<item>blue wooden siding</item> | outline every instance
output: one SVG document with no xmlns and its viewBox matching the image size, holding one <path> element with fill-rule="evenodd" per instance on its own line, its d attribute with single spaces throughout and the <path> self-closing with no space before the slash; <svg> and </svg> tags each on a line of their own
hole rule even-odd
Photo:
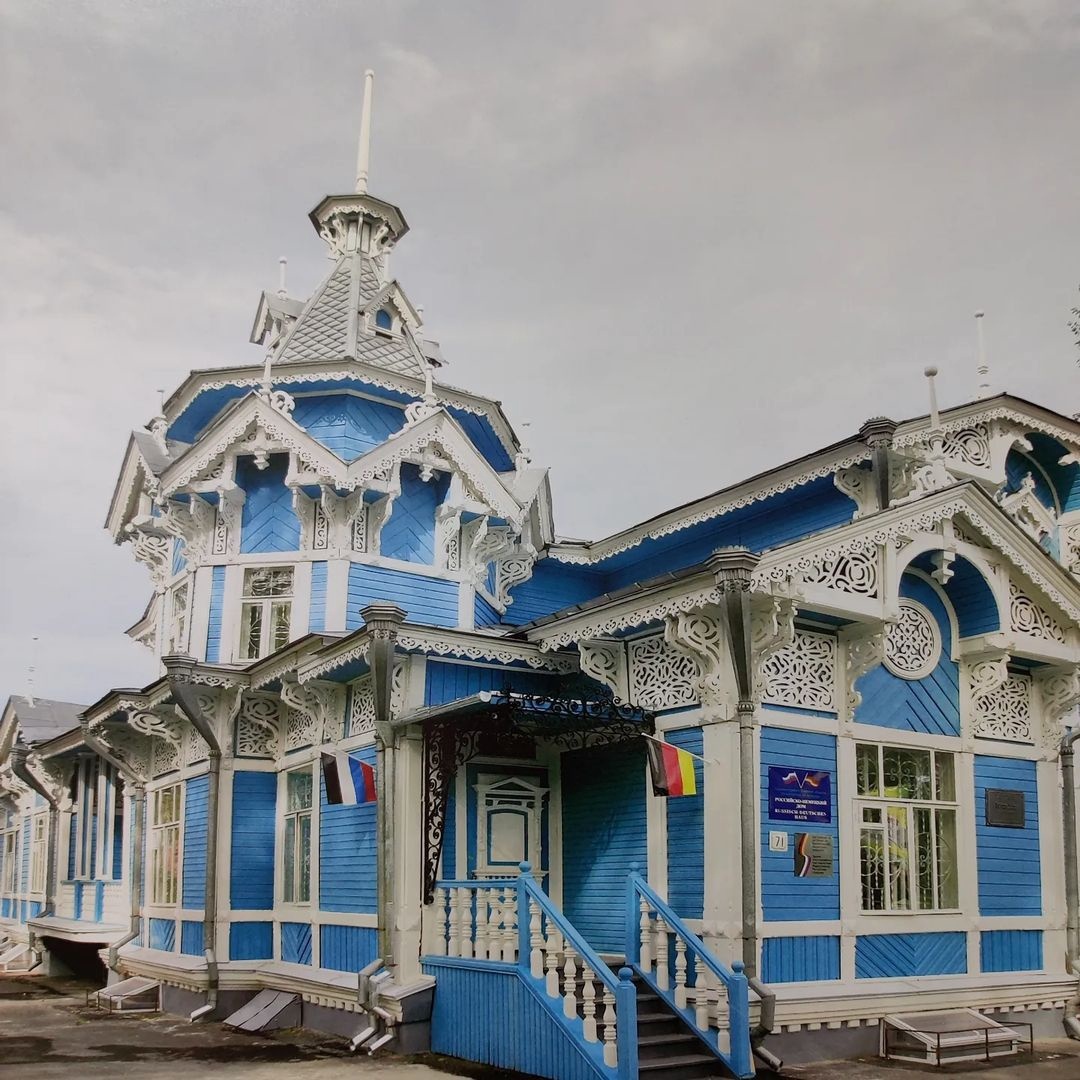
<svg viewBox="0 0 1080 1080">
<path fill-rule="evenodd" d="M 149 947 L 153 949 L 172 952 L 175 946 L 176 921 L 172 919 L 149 918 Z"/>
<path fill-rule="evenodd" d="M 204 950 L 204 924 L 200 921 L 192 921 L 186 920 L 181 922 L 181 944 L 180 951 L 182 955 L 201 956 Z"/>
<path fill-rule="evenodd" d="M 378 957 L 377 932 L 374 927 L 343 926 L 323 924 L 320 929 L 320 959 L 319 966 L 323 969 L 358 972 Z"/>
<path fill-rule="evenodd" d="M 312 960 L 312 929 L 310 923 L 281 923 L 281 959 L 288 963 L 310 964 Z"/>
<path fill-rule="evenodd" d="M 207 807 L 209 780 L 207 774 L 187 781 L 185 794 L 184 817 L 182 879 L 182 906 L 188 909 L 201 909 L 205 901 L 207 826 Z"/>
<path fill-rule="evenodd" d="M 409 622 L 446 627 L 458 626 L 458 582 L 357 563 L 350 564 L 348 583 L 346 628 L 351 631 L 361 627 L 360 610 L 374 601 L 390 601 L 406 610 Z"/>
<path fill-rule="evenodd" d="M 487 627 L 500 624 L 502 616 L 483 596 L 476 594 L 474 604 L 474 620 L 477 628 Z"/>
<path fill-rule="evenodd" d="M 951 628 L 947 612 L 937 593 L 922 579 L 905 574 L 901 581 L 900 595 L 925 605 L 935 619 L 941 632 L 943 647 L 940 662 L 926 678 L 916 681 L 900 678 L 880 664 L 858 680 L 857 686 L 863 700 L 854 714 L 857 723 L 938 735 L 958 736 L 960 728 L 958 663 L 949 658 Z"/>
<path fill-rule="evenodd" d="M 994 632 L 1000 629 L 1000 617 L 995 597 L 988 583 L 979 570 L 965 558 L 958 557 L 952 565 L 954 575 L 945 587 L 946 594 L 953 607 L 957 622 L 958 636 L 962 638 Z"/>
<path fill-rule="evenodd" d="M 232 908 L 240 910 L 272 910 L 274 898 L 274 869 L 277 777 L 274 773 L 262 772 L 235 771 L 233 781 L 230 893 Z"/>
<path fill-rule="evenodd" d="M 76 867 L 76 851 L 78 835 L 78 814 L 70 814 L 68 839 L 67 880 L 75 879 Z M 2 865 L 3 858 L 0 850 L 0 876 L 3 872 Z"/>
<path fill-rule="evenodd" d="M 1041 915 L 1041 877 L 1036 764 L 1032 761 L 977 755 L 975 759 L 975 803 L 979 904 L 980 914 L 992 916 Z M 1025 804 L 1025 824 L 1023 829 L 987 826 L 985 808 L 987 789 L 1023 791 Z"/>
<path fill-rule="evenodd" d="M 266 469 L 260 471 L 255 465 L 253 457 L 240 457 L 237 462 L 236 473 L 237 484 L 244 490 L 246 497 L 242 508 L 240 549 L 241 553 L 292 552 L 299 548 L 300 523 L 292 504 L 293 494 L 284 482 L 288 469 L 288 454 L 272 454 Z"/>
<path fill-rule="evenodd" d="M 448 962 L 425 962 L 424 971 L 437 977 L 431 1025 L 432 1051 L 468 1060 L 476 1061 L 525 1075 L 547 1077 L 556 1080 L 594 1080 L 605 1073 L 594 1065 L 581 1045 L 570 1039 L 554 1007 L 548 1005 L 518 974 L 515 967 L 491 964 L 456 965 Z"/>
<path fill-rule="evenodd" d="M 185 553 L 185 544 L 182 538 L 174 538 L 171 566 L 171 572 L 174 576 L 180 573 L 186 568 L 187 564 Z"/>
<path fill-rule="evenodd" d="M 998 931 L 983 931 L 980 936 L 980 967 L 982 972 L 1038 971 L 1043 969 L 1043 932 L 1038 930 L 1002 930 Z"/>
<path fill-rule="evenodd" d="M 325 784 L 320 771 L 320 811 L 319 842 L 320 906 L 323 911 L 375 913 L 377 905 L 377 864 L 376 803 L 329 805 L 326 800 Z M 374 766 L 375 752 L 373 746 L 355 752 L 350 756 Z"/>
<path fill-rule="evenodd" d="M 861 936 L 856 939 L 856 978 L 880 978 L 959 974 L 967 973 L 967 934 L 961 931 L 936 933 L 890 934 Z"/>
<path fill-rule="evenodd" d="M 456 798 L 455 785 L 451 783 L 445 815 L 442 856 L 442 877 L 449 879 L 457 878 L 456 817 Z"/>
<path fill-rule="evenodd" d="M 564 914 L 593 948 L 604 952 L 625 950 L 625 892 L 631 862 L 638 862 L 645 868 L 647 851 L 645 765 L 643 748 L 636 744 L 584 749 L 562 754 L 563 876 Z"/>
<path fill-rule="evenodd" d="M 1034 493 L 1039 502 L 1056 514 L 1058 511 L 1057 494 L 1040 466 L 1042 463 L 1016 449 L 1011 449 L 1006 459 L 1005 468 L 1006 475 L 1005 490 L 1012 493 L 1020 490 L 1023 482 L 1030 473 L 1034 482 Z"/>
<path fill-rule="evenodd" d="M 497 472 L 506 472 L 513 469 L 513 461 L 494 432 L 489 421 L 485 418 L 450 406 L 448 411 L 461 426 L 474 446 Z"/>
<path fill-rule="evenodd" d="M 667 798 L 667 858 L 668 902 L 681 918 L 702 918 L 704 903 L 704 784 L 702 761 L 694 760 L 693 764 L 697 780 L 697 795 Z M 703 753 L 703 735 L 700 728 L 667 731 L 665 738 L 668 742 L 701 757 Z"/>
<path fill-rule="evenodd" d="M 1080 464 L 1075 463 L 1065 466 L 1059 464 L 1061 458 L 1069 452 L 1064 445 L 1047 435 L 1037 432 L 1026 434 L 1033 447 L 1032 455 L 1043 467 L 1051 482 L 1063 512 L 1067 512 L 1080 508 Z"/>
<path fill-rule="evenodd" d="M 521 693 L 548 694 L 553 692 L 556 682 L 554 676 L 527 670 L 476 666 L 429 659 L 426 667 L 425 704 L 432 705 L 445 704 L 484 691 L 501 691 L 508 687 Z"/>
<path fill-rule="evenodd" d="M 313 397 L 297 397 L 293 417 L 308 433 L 344 461 L 349 462 L 382 444 L 392 434 L 400 430 L 405 423 L 403 409 L 392 404 L 345 394 L 332 394 Z"/>
<path fill-rule="evenodd" d="M 449 474 L 439 474 L 426 483 L 420 478 L 418 466 L 403 463 L 400 470 L 401 492 L 393 502 L 391 514 L 382 529 L 380 537 L 380 554 L 386 557 L 429 565 L 434 561 L 435 514 L 438 505 L 444 500 L 449 484 Z"/>
<path fill-rule="evenodd" d="M 568 606 L 586 601 L 604 592 L 604 576 L 600 573 L 586 570 L 550 559 L 540 559 L 535 564 L 532 576 L 526 581 L 510 590 L 511 603 L 503 620 L 514 625 L 520 625 L 551 614 Z"/>
<path fill-rule="evenodd" d="M 832 735 L 762 726 L 760 735 L 761 773 L 761 880 L 763 921 L 819 921 L 839 918 L 839 868 L 843 860 L 838 838 L 836 740 Z M 802 824 L 785 820 L 773 820 L 769 815 L 768 772 L 769 766 L 829 772 L 831 785 L 831 821 Z M 794 837 L 797 832 L 822 833 L 832 837 L 835 857 L 833 874 L 828 877 L 794 877 Z M 785 831 L 789 836 L 787 853 L 769 851 L 769 831 Z"/>
<path fill-rule="evenodd" d="M 215 566 L 212 571 L 211 592 L 206 647 L 206 662 L 215 663 L 221 659 L 222 620 L 224 604 L 225 566 Z"/>
<path fill-rule="evenodd" d="M 269 922 L 243 922 L 230 925 L 229 946 L 229 960 L 244 960 L 271 959 L 273 954 L 272 940 L 273 936 L 273 923 Z"/>
<path fill-rule="evenodd" d="M 312 564 L 311 590 L 308 628 L 309 632 L 316 632 L 323 631 L 326 627 L 326 609 L 328 564 L 324 561 L 317 561 Z"/>
<path fill-rule="evenodd" d="M 780 983 L 834 980 L 840 979 L 840 938 L 836 936 L 802 936 L 798 937 L 766 938 L 762 946 L 762 978 L 767 983 Z"/>
</svg>

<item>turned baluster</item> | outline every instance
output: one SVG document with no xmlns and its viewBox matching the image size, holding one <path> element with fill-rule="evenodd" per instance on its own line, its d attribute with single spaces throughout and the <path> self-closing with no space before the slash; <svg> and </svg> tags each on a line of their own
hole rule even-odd
<svg viewBox="0 0 1080 1080">
<path fill-rule="evenodd" d="M 429 930 L 430 938 L 430 950 L 433 955 L 447 956 L 447 924 L 446 901 L 447 896 L 445 888 L 439 887 L 435 889 L 431 922 L 435 925 Z"/>
<path fill-rule="evenodd" d="M 549 997 L 554 998 L 559 997 L 559 974 L 558 967 L 559 959 L 562 949 L 562 938 L 559 930 L 549 919 L 545 958 L 546 972 L 546 992 Z"/>
<path fill-rule="evenodd" d="M 596 995 L 594 979 L 595 975 L 590 966 L 583 962 L 582 971 L 583 984 L 582 989 L 583 1011 L 583 1030 L 585 1041 L 594 1043 L 598 1041 L 595 999 Z"/>
<path fill-rule="evenodd" d="M 460 956 L 460 945 L 458 928 L 459 922 L 459 899 L 458 894 L 460 890 L 456 888 L 450 888 L 448 895 L 448 954 L 451 958 Z"/>
<path fill-rule="evenodd" d="M 640 903 L 640 919 L 639 923 L 640 937 L 639 965 L 643 971 L 650 971 L 653 963 L 653 929 L 649 906 L 645 898 L 641 896 Z"/>
<path fill-rule="evenodd" d="M 516 961 L 517 928 L 516 909 L 517 891 L 515 885 L 509 885 L 503 888 L 502 915 L 503 919 L 502 942 L 502 961 L 511 963 Z"/>
<path fill-rule="evenodd" d="M 479 959 L 489 959 L 489 926 L 488 903 L 488 889 L 480 887 L 476 891 L 475 941 L 474 956 Z"/>
<path fill-rule="evenodd" d="M 473 958 L 473 899 L 474 891 L 463 887 L 460 891 L 461 903 L 461 915 L 459 923 L 459 930 L 461 939 L 460 956 L 464 958 Z"/>
<path fill-rule="evenodd" d="M 603 1027 L 603 1055 L 605 1065 L 613 1068 L 617 1066 L 617 1036 L 615 1002 L 614 992 L 605 984 L 602 997 L 603 1011 L 602 1015 Z"/>
<path fill-rule="evenodd" d="M 676 1006 L 681 1009 L 685 1009 L 687 1005 L 687 967 L 686 944 L 680 935 L 676 934 L 675 941 L 675 980 L 674 999 Z"/>
<path fill-rule="evenodd" d="M 713 979 L 712 972 L 703 964 L 699 964 L 697 972 L 695 991 L 695 1024 L 699 1030 L 704 1031 L 709 1029 L 710 1000 Z"/>
<path fill-rule="evenodd" d="M 541 931 L 541 918 L 539 906 L 534 898 L 530 896 L 529 901 L 530 925 L 530 972 L 533 978 L 541 978 L 544 974 L 543 937 Z"/>
<path fill-rule="evenodd" d="M 655 920 L 656 950 L 656 981 L 660 990 L 665 991 L 670 988 L 670 982 L 668 962 L 669 945 L 668 940 L 668 928 L 662 916 L 658 913 Z"/>
<path fill-rule="evenodd" d="M 577 1017 L 577 969 L 574 949 L 568 942 L 564 942 L 563 984 L 563 998 L 564 1016 L 571 1019 Z"/>
</svg>

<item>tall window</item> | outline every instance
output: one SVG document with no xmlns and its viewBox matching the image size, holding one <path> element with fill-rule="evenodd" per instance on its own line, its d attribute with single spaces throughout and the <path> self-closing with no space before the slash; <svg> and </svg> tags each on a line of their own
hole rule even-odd
<svg viewBox="0 0 1080 1080">
<path fill-rule="evenodd" d="M 181 801 L 180 785 L 176 784 L 153 792 L 152 799 L 150 872 L 151 876 L 151 903 L 159 905 L 174 905 L 178 899 L 180 842 L 180 823 Z"/>
<path fill-rule="evenodd" d="M 313 801 L 313 775 L 310 767 L 287 773 L 283 843 L 283 901 L 293 903 L 306 903 L 310 901 L 312 807 Z"/>
<path fill-rule="evenodd" d="M 240 658 L 251 660 L 266 656 L 287 644 L 289 640 L 293 587 L 293 569 L 288 567 L 250 567 L 245 570 L 241 616 Z"/>
<path fill-rule="evenodd" d="M 3 834 L 3 861 L 2 870 L 3 874 L 2 891 L 8 895 L 14 895 L 17 891 L 17 875 L 18 857 L 17 846 L 18 834 L 17 829 L 10 829 Z"/>
<path fill-rule="evenodd" d="M 187 633 L 189 609 L 189 584 L 185 582 L 173 588 L 171 599 L 170 619 L 163 644 L 164 655 L 187 652 Z"/>
<path fill-rule="evenodd" d="M 31 876 L 30 890 L 34 893 L 43 893 L 46 887 L 47 865 L 47 814 L 38 814 L 32 820 Z"/>
<path fill-rule="evenodd" d="M 950 910 L 958 907 L 956 844 L 957 831 L 954 756 L 947 752 L 865 744 L 857 744 L 857 808 L 860 832 L 860 868 L 863 911 L 919 911 Z"/>
</svg>

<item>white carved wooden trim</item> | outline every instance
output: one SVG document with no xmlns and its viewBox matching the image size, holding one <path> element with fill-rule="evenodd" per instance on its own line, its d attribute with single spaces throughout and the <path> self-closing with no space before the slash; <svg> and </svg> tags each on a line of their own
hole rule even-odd
<svg viewBox="0 0 1080 1080">
<path fill-rule="evenodd" d="M 841 554 L 818 565 L 809 567 L 801 575 L 805 584 L 820 585 L 843 593 L 871 597 L 879 596 L 880 578 L 880 552 L 876 550 L 857 550 Z"/>
<path fill-rule="evenodd" d="M 629 663 L 630 701 L 644 708 L 657 711 L 691 705 L 698 703 L 699 662 L 696 658 L 671 645 L 663 635 L 657 634 L 630 641 L 626 646 Z"/>
<path fill-rule="evenodd" d="M 837 650 L 836 641 L 831 635 L 795 630 L 791 643 L 775 651 L 762 665 L 763 686 L 762 691 L 763 702 L 785 706 L 825 711 L 836 711 L 836 666 Z"/>
<path fill-rule="evenodd" d="M 703 705 L 718 705 L 723 701 L 724 645 L 724 635 L 720 622 L 713 616 L 701 611 L 685 611 L 665 616 L 664 640 L 668 645 L 694 660 L 699 670 L 695 688 L 698 696 Z"/>
<path fill-rule="evenodd" d="M 630 701 L 632 692 L 628 685 L 628 667 L 627 648 L 624 642 L 595 639 L 589 639 L 578 642 L 581 672 L 607 687 L 618 701 Z"/>
<path fill-rule="evenodd" d="M 889 671 L 901 678 L 916 681 L 926 677 L 938 666 L 943 650 L 941 633 L 937 621 L 925 606 L 913 600 L 905 598 L 900 600 L 898 618 L 889 625 L 886 632 L 883 662 Z"/>
<path fill-rule="evenodd" d="M 846 704 L 849 712 L 852 716 L 862 701 L 861 693 L 855 688 L 859 678 L 883 662 L 885 651 L 885 634 L 882 628 L 859 627 L 841 629 L 840 638 L 845 643 L 845 672 Z"/>
<path fill-rule="evenodd" d="M 1019 589 L 1015 583 L 1010 581 L 1009 589 L 1010 601 L 1010 624 L 1014 631 L 1038 638 L 1063 644 L 1067 643 L 1067 634 L 1064 628 L 1043 609 Z"/>
</svg>

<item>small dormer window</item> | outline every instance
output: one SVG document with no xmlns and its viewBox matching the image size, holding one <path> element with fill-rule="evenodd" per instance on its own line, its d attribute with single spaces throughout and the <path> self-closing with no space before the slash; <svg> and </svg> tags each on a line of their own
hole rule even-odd
<svg viewBox="0 0 1080 1080">
<path fill-rule="evenodd" d="M 376 331 L 385 334 L 389 334 L 393 331 L 394 321 L 392 313 L 386 308 L 379 309 L 375 316 L 375 325 Z"/>
</svg>

